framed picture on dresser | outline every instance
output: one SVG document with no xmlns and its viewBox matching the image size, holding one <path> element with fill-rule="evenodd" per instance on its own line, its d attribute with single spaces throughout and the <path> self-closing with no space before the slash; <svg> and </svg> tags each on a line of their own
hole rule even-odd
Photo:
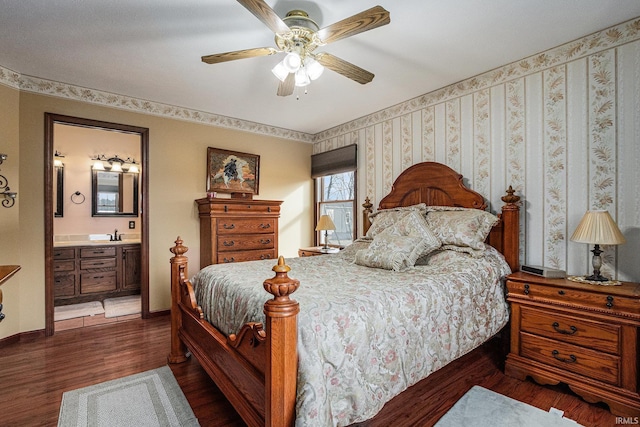
<svg viewBox="0 0 640 427">
<path fill-rule="evenodd" d="M 260 156 L 257 155 L 209 147 L 207 149 L 207 192 L 216 192 L 257 195 L 259 190 L 259 166 Z"/>
</svg>

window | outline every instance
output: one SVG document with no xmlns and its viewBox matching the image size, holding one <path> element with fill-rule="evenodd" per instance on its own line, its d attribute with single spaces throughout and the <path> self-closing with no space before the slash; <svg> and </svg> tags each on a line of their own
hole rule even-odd
<svg viewBox="0 0 640 427">
<path fill-rule="evenodd" d="M 325 214 L 330 216 L 337 230 L 327 232 L 327 244 L 334 245 L 344 246 L 352 243 L 355 237 L 355 225 L 354 221 L 355 203 L 355 171 L 324 176 L 316 179 L 317 208 L 318 212 L 317 218 Z M 317 240 L 320 244 L 324 244 L 325 238 L 325 232 L 318 232 Z"/>
<path fill-rule="evenodd" d="M 316 221 L 323 215 L 329 215 L 334 223 L 336 230 L 326 232 L 327 244 L 344 246 L 352 243 L 355 238 L 357 226 L 356 221 L 356 190 L 357 144 L 347 146 L 321 153 L 312 156 L 312 176 L 315 180 Z M 317 232 L 316 238 L 317 244 L 325 244 L 325 232 Z"/>
</svg>

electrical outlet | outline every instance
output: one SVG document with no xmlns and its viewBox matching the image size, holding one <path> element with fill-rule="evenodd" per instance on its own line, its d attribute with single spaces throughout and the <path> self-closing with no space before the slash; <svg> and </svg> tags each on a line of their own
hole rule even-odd
<svg viewBox="0 0 640 427">
<path fill-rule="evenodd" d="M 129 221 L 129 229 L 135 229 L 135 221 Z"/>
</svg>

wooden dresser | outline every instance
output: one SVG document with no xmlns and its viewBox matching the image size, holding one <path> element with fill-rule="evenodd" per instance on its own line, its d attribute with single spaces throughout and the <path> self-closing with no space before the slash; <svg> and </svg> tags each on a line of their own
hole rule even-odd
<svg viewBox="0 0 640 427">
<path fill-rule="evenodd" d="M 518 272 L 507 277 L 508 299 L 511 305 L 511 349 L 506 361 L 505 374 L 523 380 L 529 375 L 540 384 L 566 383 L 576 393 L 589 402 L 606 402 L 615 416 L 640 416 L 640 350 L 639 345 L 640 323 L 640 284 L 624 282 L 619 286 L 607 286 L 583 284 L 564 279 L 547 279 L 526 273 Z"/>
<path fill-rule="evenodd" d="M 266 259 L 276 259 L 278 251 L 278 223 L 281 201 L 260 200 L 202 198 L 197 200 L 200 220 L 200 268 L 213 264 Z"/>
</svg>

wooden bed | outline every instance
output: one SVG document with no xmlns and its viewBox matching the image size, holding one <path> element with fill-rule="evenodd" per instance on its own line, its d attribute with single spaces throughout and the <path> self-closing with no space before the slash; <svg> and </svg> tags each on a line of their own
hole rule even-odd
<svg viewBox="0 0 640 427">
<path fill-rule="evenodd" d="M 206 321 L 195 298 L 192 285 L 187 279 L 187 249 L 179 236 L 171 250 L 174 255 L 171 259 L 171 290 L 172 296 L 171 319 L 171 349 L 168 359 L 169 363 L 178 363 L 186 361 L 188 352 L 192 353 L 249 426 L 289 426 L 294 424 L 297 375 L 297 315 L 300 310 L 298 303 L 289 297 L 301 285 L 297 280 L 288 278 L 288 269 L 281 257 L 274 269 L 275 277 L 265 280 L 264 287 L 273 297 L 264 304 L 265 324 L 248 323 L 236 334 L 226 336 Z M 394 182 L 391 192 L 379 202 L 379 208 L 384 209 L 419 204 L 487 209 L 483 196 L 463 186 L 461 175 L 444 165 L 432 162 L 424 162 L 406 169 Z M 505 203 L 498 224 L 493 227 L 487 242 L 501 252 L 513 271 L 519 270 L 519 199 L 510 188 L 502 199 Z M 368 217 L 372 207 L 367 198 L 365 205 L 363 229 L 365 233 L 370 225 Z"/>
</svg>

